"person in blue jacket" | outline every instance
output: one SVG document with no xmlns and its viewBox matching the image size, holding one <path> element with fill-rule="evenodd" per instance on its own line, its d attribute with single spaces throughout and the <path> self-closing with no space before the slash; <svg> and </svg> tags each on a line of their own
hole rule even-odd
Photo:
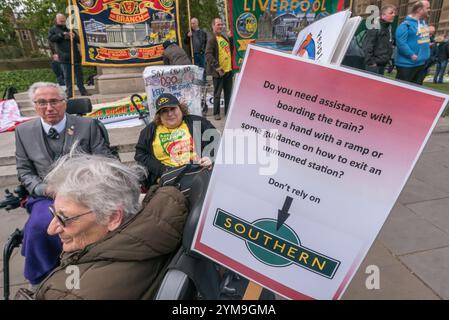
<svg viewBox="0 0 449 320">
<path fill-rule="evenodd" d="M 430 11 L 430 5 L 429 1 L 419 1 L 414 4 L 410 15 L 405 18 L 405 19 L 396 30 L 396 39 L 397 51 L 395 60 L 397 69 L 397 79 L 420 84 L 420 74 L 430 56 L 430 41 L 429 28 L 425 21 Z"/>
</svg>

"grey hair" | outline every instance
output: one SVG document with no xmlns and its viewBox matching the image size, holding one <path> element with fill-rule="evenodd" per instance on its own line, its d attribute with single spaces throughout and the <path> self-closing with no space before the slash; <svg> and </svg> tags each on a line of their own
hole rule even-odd
<svg viewBox="0 0 449 320">
<path fill-rule="evenodd" d="M 146 176 L 146 169 L 139 165 L 128 165 L 122 164 L 118 159 L 97 155 L 91 155 L 83 153 L 76 149 L 76 143 L 69 153 L 60 158 L 54 165 L 52 169 L 45 179 L 53 196 L 62 196 L 71 200 L 93 211 L 96 216 L 97 222 L 101 224 L 106 225 L 117 210 L 122 208 L 124 215 L 124 223 L 128 220 L 140 210 L 141 206 L 139 202 L 140 190 L 140 183 Z"/>
<path fill-rule="evenodd" d="M 32 84 L 28 91 L 28 93 L 30 100 L 34 103 L 35 94 L 36 90 L 41 89 L 39 88 L 49 87 L 57 89 L 60 98 L 66 100 L 67 96 L 65 92 L 62 88 L 62 87 L 55 83 L 47 82 L 37 82 L 33 84 Z"/>
<path fill-rule="evenodd" d="M 382 6 L 381 11 L 381 15 L 387 14 L 385 13 L 390 9 L 394 9 L 392 10 L 397 11 L 397 7 L 395 5 L 389 4 L 385 4 L 387 5 Z"/>
</svg>

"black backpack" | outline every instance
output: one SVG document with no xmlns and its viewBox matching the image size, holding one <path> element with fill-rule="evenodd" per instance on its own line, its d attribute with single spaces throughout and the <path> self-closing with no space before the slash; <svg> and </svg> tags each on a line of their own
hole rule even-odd
<svg viewBox="0 0 449 320">
<path fill-rule="evenodd" d="M 3 95 L 2 100 L 5 100 L 14 99 L 14 94 L 18 93 L 18 91 L 15 87 L 11 86 L 6 88 Z"/>
</svg>

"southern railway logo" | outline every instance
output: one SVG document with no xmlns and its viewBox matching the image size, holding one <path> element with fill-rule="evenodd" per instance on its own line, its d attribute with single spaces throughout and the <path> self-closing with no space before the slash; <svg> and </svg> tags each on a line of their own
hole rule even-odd
<svg viewBox="0 0 449 320">
<path fill-rule="evenodd" d="M 263 263 L 275 267 L 284 267 L 294 264 L 329 279 L 333 278 L 341 262 L 318 252 L 312 250 L 302 245 L 298 236 L 289 226 L 282 224 L 277 230 L 277 221 L 274 219 L 260 219 L 251 223 L 233 215 L 221 209 L 217 209 L 214 221 L 214 226 L 239 238 L 245 242 L 248 249 L 253 256 Z"/>
</svg>

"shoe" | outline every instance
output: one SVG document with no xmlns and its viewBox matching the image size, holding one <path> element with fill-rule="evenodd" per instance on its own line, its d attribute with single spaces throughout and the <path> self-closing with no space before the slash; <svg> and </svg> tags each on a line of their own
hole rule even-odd
<svg viewBox="0 0 449 320">
<path fill-rule="evenodd" d="M 221 118 L 219 114 L 217 114 L 214 116 L 215 120 L 221 120 Z"/>
</svg>

